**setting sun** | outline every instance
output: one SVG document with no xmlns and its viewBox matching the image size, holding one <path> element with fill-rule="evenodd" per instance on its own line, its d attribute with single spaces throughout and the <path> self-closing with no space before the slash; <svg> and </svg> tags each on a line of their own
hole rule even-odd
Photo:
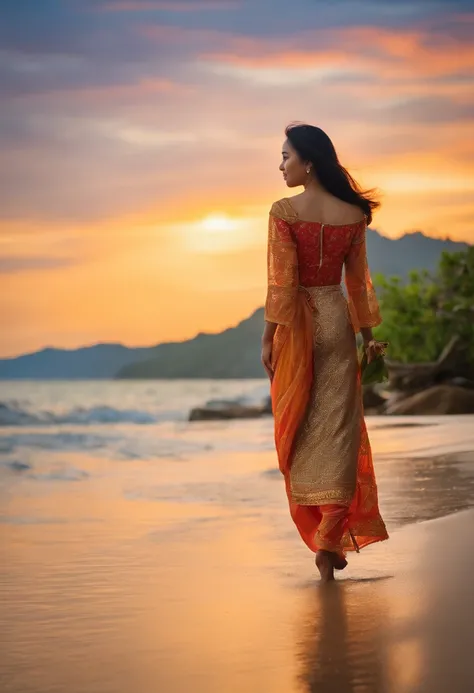
<svg viewBox="0 0 474 693">
<path fill-rule="evenodd" d="M 211 234 L 215 234 L 228 233 L 236 230 L 236 222 L 225 215 L 220 213 L 213 213 L 202 220 L 201 225 L 204 232 Z"/>
<path fill-rule="evenodd" d="M 172 233 L 177 232 L 184 251 L 199 254 L 221 254 L 241 250 L 254 245 L 262 240 L 257 231 L 262 228 L 262 218 L 246 217 L 234 218 L 222 212 L 213 212 L 198 220 L 188 223 L 179 223 L 169 228 Z"/>
</svg>

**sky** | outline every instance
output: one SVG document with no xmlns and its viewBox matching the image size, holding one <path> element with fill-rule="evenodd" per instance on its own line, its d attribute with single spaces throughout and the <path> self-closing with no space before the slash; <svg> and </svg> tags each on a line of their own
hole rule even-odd
<svg viewBox="0 0 474 693">
<path fill-rule="evenodd" d="M 239 322 L 263 304 L 265 298 L 267 221 L 272 202 L 289 194 L 278 169 L 285 125 L 296 120 L 320 126 L 331 136 L 342 162 L 362 185 L 380 189 L 382 204 L 371 227 L 392 238 L 417 229 L 435 237 L 474 241 L 474 12 L 472 0 L 169 0 L 3 0 L 0 27 L 0 143 L 2 151 L 0 181 L 0 357 L 12 357 L 49 346 L 75 348 L 100 342 L 120 342 L 131 347 L 187 339 L 201 332 L 217 332 Z"/>
</svg>

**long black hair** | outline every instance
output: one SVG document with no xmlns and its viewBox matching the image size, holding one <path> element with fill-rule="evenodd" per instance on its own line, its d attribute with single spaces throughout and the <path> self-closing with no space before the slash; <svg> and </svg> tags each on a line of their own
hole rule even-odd
<svg viewBox="0 0 474 693">
<path fill-rule="evenodd" d="M 314 172 L 322 186 L 331 194 L 344 201 L 359 207 L 367 217 L 367 224 L 371 223 L 373 211 L 379 207 L 380 203 L 376 198 L 376 191 L 372 189 L 363 191 L 355 180 L 339 161 L 333 143 L 327 134 L 319 127 L 303 124 L 291 124 L 286 127 L 285 132 L 286 137 L 303 162 L 311 162 Z"/>
</svg>

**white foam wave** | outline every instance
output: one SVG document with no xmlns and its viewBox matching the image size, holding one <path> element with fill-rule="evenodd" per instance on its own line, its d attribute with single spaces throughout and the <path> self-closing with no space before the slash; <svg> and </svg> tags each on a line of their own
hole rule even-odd
<svg viewBox="0 0 474 693">
<path fill-rule="evenodd" d="M 73 424 L 74 425 L 130 423 L 135 424 L 153 424 L 168 417 L 177 418 L 176 413 L 170 412 L 161 412 L 159 416 L 137 409 L 119 409 L 104 405 L 87 408 L 77 407 L 62 413 L 53 412 L 46 410 L 34 412 L 29 412 L 13 403 L 0 403 L 0 426 L 40 426 Z"/>
</svg>

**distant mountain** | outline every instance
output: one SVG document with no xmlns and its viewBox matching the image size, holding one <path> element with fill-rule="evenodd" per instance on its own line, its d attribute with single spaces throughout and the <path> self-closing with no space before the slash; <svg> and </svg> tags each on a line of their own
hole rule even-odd
<svg viewBox="0 0 474 693">
<path fill-rule="evenodd" d="M 97 345 L 70 350 L 53 348 L 49 347 L 37 352 L 20 356 L 15 358 L 0 360 L 0 379 L 109 379 L 114 377 L 118 370 L 127 364 L 136 363 L 143 359 L 150 358 L 154 353 L 154 347 L 128 348 L 120 344 L 97 344 Z"/>
<path fill-rule="evenodd" d="M 419 231 L 408 233 L 398 239 L 390 239 L 369 228 L 367 234 L 367 254 L 372 276 L 381 273 L 387 276 L 397 275 L 403 278 L 407 277 L 410 271 L 419 269 L 436 270 L 442 252 L 455 252 L 465 250 L 468 244 L 431 238 Z"/>
<path fill-rule="evenodd" d="M 0 361 L 0 379 L 86 379 L 125 378 L 243 378 L 262 377 L 263 373 L 260 363 L 260 342 L 263 320 L 263 309 L 261 308 L 239 324 L 218 334 L 199 334 L 194 338 L 185 342 L 160 344 L 155 346 L 139 348 L 128 348 L 120 344 L 99 344 L 74 350 L 47 348 L 35 353 Z M 419 232 L 410 233 L 396 240 L 389 239 L 370 229 L 367 238 L 369 262 L 372 274 L 397 275 L 405 278 L 411 270 L 418 269 L 434 270 L 443 251 L 453 252 L 465 249 L 467 244 L 430 238 Z"/>
<path fill-rule="evenodd" d="M 123 367 L 117 374 L 118 378 L 260 378 L 264 376 L 260 362 L 260 345 L 264 315 L 263 308 L 260 308 L 249 317 L 234 327 L 217 334 L 199 334 L 189 341 L 178 343 L 168 343 L 157 346 L 151 359 Z"/>
</svg>

